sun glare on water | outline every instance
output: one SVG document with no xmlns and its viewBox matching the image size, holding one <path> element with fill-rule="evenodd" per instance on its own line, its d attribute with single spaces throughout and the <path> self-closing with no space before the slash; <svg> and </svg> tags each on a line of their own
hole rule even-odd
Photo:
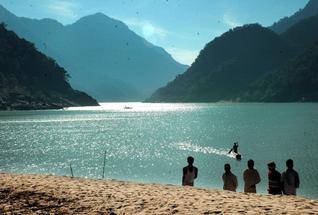
<svg viewBox="0 0 318 215">
<path fill-rule="evenodd" d="M 85 110 L 92 111 L 90 110 L 103 111 L 113 111 L 118 112 L 116 111 L 131 112 L 159 112 L 180 111 L 190 111 L 194 109 L 198 108 L 196 104 L 185 104 L 179 103 L 181 104 L 171 103 L 152 103 L 130 102 L 121 102 L 119 103 L 100 103 L 100 106 L 75 107 L 72 107 L 64 108 L 64 110 Z"/>
</svg>

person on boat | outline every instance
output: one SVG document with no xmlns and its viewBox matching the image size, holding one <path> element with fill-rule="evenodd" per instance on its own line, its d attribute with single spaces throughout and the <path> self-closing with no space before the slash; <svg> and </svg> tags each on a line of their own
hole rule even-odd
<svg viewBox="0 0 318 215">
<path fill-rule="evenodd" d="M 185 186 L 194 186 L 194 180 L 197 178 L 198 174 L 198 168 L 194 166 L 193 167 L 194 159 L 194 158 L 190 156 L 187 158 L 188 166 L 184 167 L 183 170 L 182 185 Z"/>
<path fill-rule="evenodd" d="M 229 152 L 228 151 L 229 155 L 233 150 L 233 152 L 238 154 L 238 142 L 235 142 L 233 145 L 233 146 Z"/>
<path fill-rule="evenodd" d="M 225 172 L 222 176 L 223 181 L 224 185 L 223 186 L 223 190 L 226 190 L 236 192 L 236 190 L 238 186 L 237 178 L 231 171 L 231 167 L 228 163 L 224 165 L 224 168 Z"/>
<path fill-rule="evenodd" d="M 296 195 L 296 189 L 300 187 L 299 186 L 300 182 L 298 173 L 293 169 L 293 161 L 292 159 L 288 159 L 286 162 L 287 171 L 286 169 L 286 171 L 282 173 L 282 177 L 283 193 L 287 195 Z"/>
<path fill-rule="evenodd" d="M 257 170 L 255 169 L 254 168 L 254 162 L 251 158 L 247 163 L 248 169 L 245 170 L 243 174 L 244 184 L 244 192 L 249 193 L 256 193 L 256 184 L 258 184 L 261 180 L 260 176 Z"/>
<path fill-rule="evenodd" d="M 268 192 L 269 194 L 278 195 L 282 194 L 281 178 L 281 174 L 276 170 L 276 166 L 275 162 L 271 162 L 267 164 L 269 172 L 268 173 Z"/>
</svg>

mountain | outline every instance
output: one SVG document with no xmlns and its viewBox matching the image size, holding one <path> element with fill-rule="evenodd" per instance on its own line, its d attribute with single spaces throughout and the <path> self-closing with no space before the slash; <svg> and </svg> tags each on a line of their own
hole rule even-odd
<svg viewBox="0 0 318 215">
<path fill-rule="evenodd" d="M 301 9 L 290 17 L 286 17 L 273 24 L 273 25 L 269 27 L 270 29 L 279 34 L 283 33 L 284 32 L 292 26 L 304 19 L 308 18 L 312 16 L 318 15 L 318 1 L 316 0 L 310 0 L 305 7 L 306 8 Z"/>
<path fill-rule="evenodd" d="M 272 72 L 262 79 L 254 84 L 250 89 L 242 94 L 241 97 L 243 101 L 270 102 L 318 102 L 318 38 L 316 43 L 315 43 L 301 54 L 293 59 L 283 68 L 277 71 Z"/>
<path fill-rule="evenodd" d="M 292 26 L 283 33 L 279 35 L 258 25 L 247 25 L 231 30 L 208 44 L 201 52 L 194 64 L 184 74 L 179 76 L 165 87 L 161 88 L 154 93 L 148 101 L 159 102 L 206 102 L 229 101 L 252 102 L 314 102 L 318 101 L 318 28 L 318 15 L 304 19 Z"/>
<path fill-rule="evenodd" d="M 77 106 L 98 105 L 97 101 L 84 93 L 79 91 L 73 90 L 67 80 L 68 76 L 67 72 L 52 59 L 47 57 L 35 49 L 33 44 L 23 39 L 21 39 L 13 32 L 7 30 L 3 24 L 0 25 L 0 110 L 15 109 L 53 109 L 72 106 Z"/>
<path fill-rule="evenodd" d="M 236 100 L 242 91 L 248 89 L 249 85 L 263 76 L 269 71 L 277 68 L 283 65 L 286 59 L 294 55 L 294 51 L 285 40 L 270 30 L 257 24 L 252 24 L 236 28 L 227 32 L 210 42 L 206 46 L 200 53 L 197 59 L 192 65 L 184 74 L 180 75 L 166 86 L 156 91 L 148 101 L 155 102 L 215 102 L 225 100 Z"/>
<path fill-rule="evenodd" d="M 308 18 L 303 20 L 294 25 L 284 32 L 281 36 L 292 45 L 300 51 L 298 52 L 302 52 L 305 50 L 304 49 L 308 48 L 314 44 L 318 39 L 318 15 Z"/>
<path fill-rule="evenodd" d="M 20 36 L 34 43 L 40 51 L 53 58 L 70 73 L 72 86 L 85 91 L 92 95 L 100 101 L 135 101 L 141 100 L 148 96 L 156 89 L 186 70 L 187 66 L 179 64 L 163 49 L 153 45 L 142 38 L 133 32 L 123 23 L 108 17 L 100 13 L 84 17 L 73 24 L 65 26 L 52 19 L 45 19 L 39 20 L 17 17 L 2 7 L 0 7 L 0 22 L 6 23 L 9 29 L 13 30 Z"/>
</svg>

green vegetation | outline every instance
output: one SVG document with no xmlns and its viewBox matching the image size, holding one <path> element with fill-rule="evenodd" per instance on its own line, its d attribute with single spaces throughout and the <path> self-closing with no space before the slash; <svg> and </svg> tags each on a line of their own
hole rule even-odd
<svg viewBox="0 0 318 215">
<path fill-rule="evenodd" d="M 317 77 L 318 73 L 317 63 L 318 21 L 318 15 L 301 21 L 290 28 L 281 35 L 275 33 L 268 29 L 256 24 L 248 25 L 236 28 L 227 32 L 206 45 L 195 62 L 184 74 L 180 75 L 166 86 L 157 90 L 147 101 L 154 102 L 213 102 L 224 101 L 267 102 L 281 102 L 318 101 Z"/>
<path fill-rule="evenodd" d="M 242 96 L 243 101 L 275 102 L 318 102 L 318 42 L 309 48 L 303 53 L 290 61 L 290 63 L 283 68 L 277 71 L 270 73 L 266 77 L 259 81 L 255 84 L 246 92 Z"/>
<path fill-rule="evenodd" d="M 237 100 L 239 94 L 248 88 L 249 84 L 259 79 L 268 71 L 276 68 L 280 66 L 284 63 L 285 59 L 290 58 L 294 51 L 284 40 L 272 31 L 257 24 L 252 24 L 236 28 L 227 32 L 220 37 L 207 44 L 191 67 L 184 74 L 179 76 L 165 87 L 158 90 L 148 101 L 154 101 L 203 102 L 215 102 L 225 100 Z"/>
<path fill-rule="evenodd" d="M 303 52 L 304 49 L 308 48 L 314 43 L 318 40 L 318 15 L 305 19 L 296 24 L 289 29 L 281 35 L 282 37 L 298 50 L 299 53 Z"/>
<path fill-rule="evenodd" d="M 7 30 L 6 29 L 4 24 L 0 24 L 0 109 L 4 110 L 11 109 L 46 109 L 59 108 L 71 106 L 94 105 L 98 105 L 94 99 L 82 92 L 73 90 L 67 81 L 68 75 L 66 71 L 62 68 L 52 59 L 47 57 L 35 49 L 33 44 L 23 39 L 18 38 L 15 33 Z"/>
</svg>

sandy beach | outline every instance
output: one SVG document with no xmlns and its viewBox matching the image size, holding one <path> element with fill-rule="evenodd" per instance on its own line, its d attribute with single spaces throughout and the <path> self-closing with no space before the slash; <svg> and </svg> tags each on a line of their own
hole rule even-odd
<svg viewBox="0 0 318 215">
<path fill-rule="evenodd" d="M 318 214 L 318 201 L 298 197 L 282 196 L 275 196 L 227 192 L 219 190 L 194 188 L 168 185 L 150 184 L 141 184 L 112 180 L 95 180 L 57 176 L 43 175 L 21 175 L 0 173 L 0 214 L 113 214 L 221 214 Z"/>
</svg>

